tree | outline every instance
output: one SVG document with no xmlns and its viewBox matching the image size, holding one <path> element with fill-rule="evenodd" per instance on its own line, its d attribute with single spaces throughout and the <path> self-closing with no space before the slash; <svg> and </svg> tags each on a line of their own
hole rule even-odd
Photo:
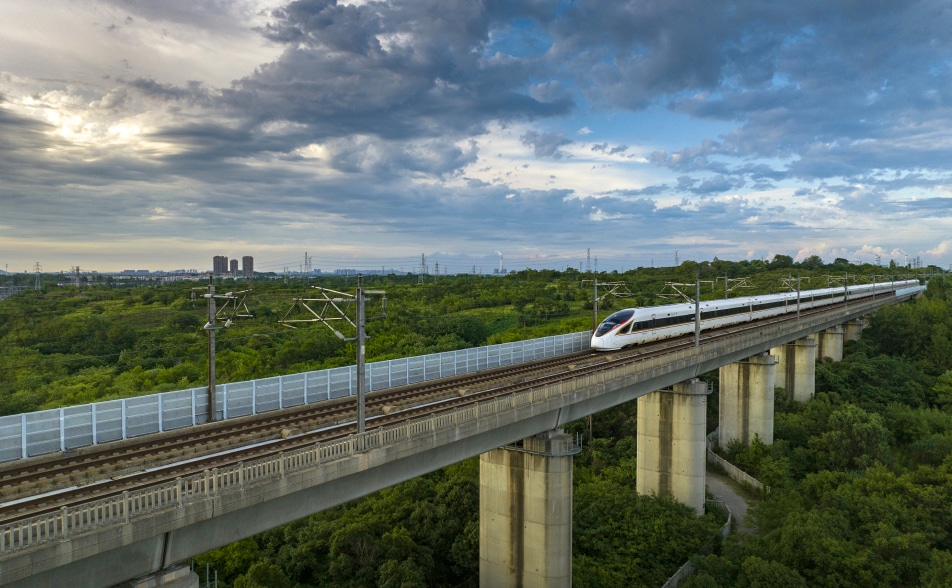
<svg viewBox="0 0 952 588">
<path fill-rule="evenodd" d="M 794 267 L 794 259 L 790 256 L 786 255 L 776 254 L 768 265 L 769 269 L 786 269 Z"/>
<path fill-rule="evenodd" d="M 849 404 L 830 414 L 828 424 L 830 430 L 810 440 L 810 447 L 818 454 L 817 459 L 831 470 L 842 471 L 866 468 L 876 461 L 885 461 L 889 452 L 889 443 L 890 433 L 883 423 L 882 417 L 877 414 L 872 414 L 855 405 Z"/>
<path fill-rule="evenodd" d="M 277 565 L 266 562 L 257 562 L 251 566 L 247 573 L 237 578 L 234 583 L 234 588 L 292 588 L 292 582 Z"/>
<path fill-rule="evenodd" d="M 742 562 L 741 570 L 736 586 L 740 588 L 806 588 L 807 584 L 803 577 L 795 570 L 775 561 L 769 561 L 756 556 L 750 556 Z"/>
<path fill-rule="evenodd" d="M 812 255 L 800 262 L 800 266 L 805 269 L 814 270 L 822 269 L 824 267 L 824 263 L 822 259 L 817 255 Z"/>
<path fill-rule="evenodd" d="M 946 372 L 938 378 L 933 388 L 935 396 L 935 403 L 938 408 L 946 412 L 952 412 L 952 370 Z"/>
<path fill-rule="evenodd" d="M 924 588 L 947 588 L 952 577 L 952 553 L 945 551 L 933 550 L 928 567 L 924 571 L 921 577 L 921 586 Z"/>
</svg>

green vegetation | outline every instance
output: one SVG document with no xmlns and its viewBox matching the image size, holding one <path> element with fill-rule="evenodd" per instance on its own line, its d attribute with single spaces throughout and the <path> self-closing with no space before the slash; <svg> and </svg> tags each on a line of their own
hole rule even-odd
<svg viewBox="0 0 952 588">
<path fill-rule="evenodd" d="M 11 414 L 80 403 L 201 386 L 207 383 L 206 305 L 201 284 L 192 282 L 124 290 L 92 285 L 84 288 L 50 286 L 39 292 L 28 291 L 0 302 L 0 414 Z M 366 279 L 367 287 L 387 290 L 389 317 L 368 321 L 367 360 L 382 360 L 583 330 L 591 320 L 585 316 L 579 275 L 534 272 L 529 276 L 514 276 L 499 279 L 469 276 L 444 277 L 419 286 L 415 276 Z M 294 306 L 295 298 L 314 298 L 318 293 L 302 283 L 288 285 L 276 280 L 259 280 L 246 300 L 253 319 L 235 319 L 232 326 L 217 333 L 216 376 L 220 383 L 354 364 L 355 343 L 342 341 L 321 324 L 293 330 L 278 323 L 281 318 L 313 318 Z M 319 285 L 353 293 L 355 279 L 322 279 Z M 217 284 L 217 293 L 245 289 L 247 285 L 226 280 Z M 366 312 L 370 318 L 381 313 L 376 298 Z M 336 325 L 349 336 L 346 325 Z"/>
<path fill-rule="evenodd" d="M 223 587 L 373 587 L 478 586 L 479 528 L 479 481 L 478 458 L 474 458 L 206 554 L 196 560 L 202 570 L 206 563 L 218 571 Z M 724 522 L 723 513 L 710 512 L 699 519 L 693 510 L 669 498 L 638 496 L 635 490 L 635 402 L 594 417 L 593 430 L 600 434 L 575 458 L 574 483 L 573 585 L 580 588 L 659 586 L 688 558 L 702 549 Z M 580 421 L 567 429 L 574 434 L 588 429 Z"/>
<path fill-rule="evenodd" d="M 952 398 L 952 281 L 933 278 L 925 296 L 914 304 L 886 308 L 875 314 L 861 341 L 848 343 L 844 361 L 817 364 L 817 397 L 808 404 L 792 404 L 778 394 L 774 445 L 729 446 L 726 457 L 771 487 L 773 491 L 751 513 L 759 532 L 751 536 L 734 537 L 725 543 L 722 553 L 697 560 L 700 571 L 684 587 L 773 586 L 865 587 L 870 586 L 949 586 L 952 571 Z"/>
<path fill-rule="evenodd" d="M 848 344 L 845 361 L 817 365 L 817 400 L 794 406 L 778 393 L 775 444 L 728 448 L 729 458 L 774 488 L 754 514 L 759 533 L 715 544 L 715 555 L 696 558 L 701 570 L 687 586 L 943 586 L 952 573 L 952 413 L 952 283 L 933 278 L 926 299 L 877 313 L 862 342 Z M 188 283 L 133 289 L 48 287 L 0 301 L 0 414 L 204 385 L 206 355 L 204 289 Z M 474 586 L 478 584 L 478 461 L 469 460 L 201 556 L 217 570 L 223 587 L 413 586 Z M 574 586 L 660 586 L 686 559 L 707 546 L 723 519 L 713 512 L 701 517 L 673 500 L 637 496 L 635 489 L 635 406 L 630 404 L 592 417 L 594 438 L 575 459 Z M 449 276 L 418 285 L 416 276 L 367 279 L 367 287 L 387 290 L 389 317 L 368 323 L 370 361 L 591 329 L 591 286 L 578 271 L 517 271 L 505 277 Z M 218 333 L 218 381 L 233 381 L 352 364 L 355 347 L 321 327 L 289 331 L 278 323 L 297 297 L 308 297 L 307 285 L 258 280 L 247 304 L 255 316 Z M 826 287 L 828 274 L 870 277 L 878 268 L 810 259 L 799 264 L 781 255 L 769 263 L 716 261 L 601 275 L 599 281 L 623 282 L 634 296 L 627 300 L 609 298 L 600 303 L 600 317 L 624 306 L 661 304 L 666 281 L 689 283 L 700 274 L 706 299 L 722 297 L 724 284 L 718 277 L 747 278 L 751 288 L 732 296 L 782 290 L 781 278 L 801 273 L 804 289 Z M 352 292 L 355 280 L 338 279 L 319 281 L 319 285 Z M 226 279 L 217 292 L 247 287 Z M 589 433 L 586 422 L 568 426 L 570 433 Z"/>
<path fill-rule="evenodd" d="M 0 415 L 207 385 L 206 310 L 203 283 L 191 282 L 130 288 L 105 285 L 58 286 L 46 275 L 42 287 L 0 301 Z M 367 357 L 371 361 L 424 354 L 591 329 L 592 321 L 592 277 L 572 270 L 524 270 L 501 277 L 460 275 L 439 277 L 418 285 L 416 276 L 367 277 L 366 287 L 387 290 L 389 317 L 369 321 Z M 217 378 L 220 383 L 354 364 L 355 343 L 341 341 L 324 327 L 291 330 L 277 323 L 292 309 L 293 299 L 315 297 L 308 284 L 259 279 L 246 300 L 254 319 L 236 319 L 230 328 L 217 332 Z M 631 298 L 607 297 L 599 303 L 600 317 L 625 306 L 671 303 L 665 282 L 692 283 L 698 274 L 703 283 L 703 299 L 724 297 L 725 279 L 746 279 L 749 288 L 734 290 L 732 296 L 785 290 L 780 278 L 803 275 L 803 289 L 826 287 L 832 277 L 872 281 L 871 275 L 884 270 L 871 265 L 853 266 L 840 259 L 826 266 L 811 258 L 797 265 L 787 256 L 777 256 L 770 262 L 686 261 L 676 268 L 649 268 L 599 274 L 599 282 L 623 282 Z M 354 291 L 355 278 L 320 278 L 313 283 L 341 291 Z M 227 279 L 217 281 L 217 293 L 249 288 L 246 283 Z M 11 284 L 23 276 L 0 277 L 0 285 Z M 367 316 L 376 316 L 380 309 L 371 305 Z"/>
<path fill-rule="evenodd" d="M 573 560 L 573 586 L 578 588 L 649 587 L 660 587 L 682 564 L 708 544 L 726 520 L 726 513 L 711 511 L 699 519 L 694 511 L 671 498 L 638 495 L 636 491 L 636 402 L 594 416 L 593 429 L 597 435 L 574 460 Z M 583 428 L 580 422 L 569 428 L 579 431 Z"/>
</svg>

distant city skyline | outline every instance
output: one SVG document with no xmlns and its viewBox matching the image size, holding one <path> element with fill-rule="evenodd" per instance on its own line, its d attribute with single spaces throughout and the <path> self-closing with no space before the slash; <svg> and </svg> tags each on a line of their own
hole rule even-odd
<svg viewBox="0 0 952 588">
<path fill-rule="evenodd" d="M 323 258 L 324 267 L 312 266 L 310 271 L 305 270 L 303 258 L 265 261 L 263 267 L 252 261 L 253 272 L 264 274 L 316 275 L 365 274 L 417 274 L 422 272 L 429 275 L 464 274 L 497 275 L 499 268 L 499 257 L 453 257 L 436 255 L 425 256 L 426 269 L 421 271 L 421 258 L 387 258 L 334 260 Z M 566 258 L 561 264 L 550 258 L 540 262 L 532 258 L 505 258 L 505 272 L 515 271 L 552 269 L 562 271 L 570 268 L 580 272 L 597 271 L 601 272 L 624 271 L 646 268 L 674 267 L 686 261 L 697 262 L 709 262 L 713 259 L 688 259 L 676 251 L 669 254 L 650 258 L 624 257 L 608 258 L 590 257 Z M 94 267 L 80 267 L 81 273 L 119 274 L 127 273 L 174 273 L 207 274 L 223 277 L 231 277 L 231 267 L 224 273 L 216 272 L 214 261 L 206 267 L 185 267 L 159 266 L 148 268 L 132 268 L 106 269 Z M 945 271 L 952 271 L 952 264 L 944 266 L 928 263 L 920 257 L 904 257 L 898 258 L 880 258 L 879 265 L 885 269 L 893 262 L 900 268 L 918 269 L 933 265 Z M 72 268 L 66 269 L 48 270 L 41 264 L 43 274 L 71 273 Z M 850 263 L 876 265 L 876 260 L 848 259 Z M 8 271 L 7 274 L 35 274 L 35 269 L 23 271 Z M 244 270 L 240 268 L 236 277 L 247 277 Z M 837 258 L 826 258 L 823 263 L 832 264 Z M 745 261 L 741 259 L 721 258 L 730 262 Z M 772 256 L 761 260 L 767 262 L 772 261 Z M 232 262 L 238 260 L 222 256 Z"/>
<path fill-rule="evenodd" d="M 903 263 L 907 256 L 946 268 L 952 261 L 952 14 L 944 0 L 863 3 L 850 0 L 759 2 L 559 0 L 408 0 L 404 2 L 244 0 L 149 2 L 121 0 L 0 0 L 0 178 L 0 270 L 30 272 L 37 261 L 45 270 L 204 267 L 213 256 L 254 254 L 258 271 L 282 272 L 310 252 L 316 269 L 390 266 L 411 271 L 422 254 L 459 273 L 475 265 L 489 274 L 503 252 L 507 269 L 577 267 L 589 248 L 605 270 L 673 263 L 674 259 L 769 259 L 776 255 Z"/>
</svg>

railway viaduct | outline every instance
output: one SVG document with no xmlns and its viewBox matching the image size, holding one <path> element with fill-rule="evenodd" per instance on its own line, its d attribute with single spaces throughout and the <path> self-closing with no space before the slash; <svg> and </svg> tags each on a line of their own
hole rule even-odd
<svg viewBox="0 0 952 588">
<path fill-rule="evenodd" d="M 639 493 L 669 493 L 700 512 L 704 502 L 707 385 L 697 379 L 701 374 L 720 369 L 720 440 L 773 440 L 773 386 L 786 387 L 797 401 L 812 398 L 816 354 L 840 360 L 844 337 L 857 337 L 863 318 L 882 306 L 912 299 L 921 289 L 910 288 L 781 321 L 765 323 L 637 361 L 605 363 L 593 369 L 573 365 L 560 377 L 527 382 L 511 394 L 379 428 L 368 420 L 368 431 L 244 463 L 238 463 L 19 521 L 0 521 L 0 585 L 17 587 L 104 586 L 197 587 L 197 578 L 183 563 L 193 556 L 479 454 L 480 458 L 480 582 L 482 586 L 571 586 L 572 456 L 578 449 L 575 439 L 560 431 L 566 423 L 632 400 L 638 399 L 637 482 Z"/>
</svg>

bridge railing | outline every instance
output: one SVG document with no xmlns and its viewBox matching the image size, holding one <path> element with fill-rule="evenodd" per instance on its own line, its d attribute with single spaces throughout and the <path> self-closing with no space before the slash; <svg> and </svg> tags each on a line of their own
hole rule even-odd
<svg viewBox="0 0 952 588">
<path fill-rule="evenodd" d="M 9 461 L 193 426 L 207 421 L 207 387 L 183 390 L 0 417 L 0 462 Z M 520 363 L 584 350 L 589 347 L 591 335 L 589 331 L 455 351 L 369 363 L 366 367 L 366 380 L 369 391 L 373 391 Z M 218 419 L 223 420 L 349 396 L 356 393 L 356 365 L 337 368 L 216 385 Z"/>
<path fill-rule="evenodd" d="M 783 325 L 773 325 L 760 330 L 660 356 L 579 376 L 574 379 L 536 387 L 489 401 L 353 435 L 343 439 L 317 443 L 308 447 L 208 471 L 54 512 L 0 526 L 0 557 L 53 540 L 65 540 L 76 534 L 127 522 L 131 519 L 213 498 L 227 492 L 248 489 L 267 481 L 307 472 L 311 485 L 346 476 L 382 463 L 410 456 L 432 448 L 555 410 L 573 403 L 602 395 L 609 389 L 617 389 L 657 379 L 739 351 L 748 351 L 787 333 Z M 796 325 L 798 329 L 827 324 L 830 317 L 820 315 L 805 318 Z M 353 459 L 361 454 L 368 455 L 366 459 Z M 857 303 L 852 309 L 864 310 Z"/>
</svg>

